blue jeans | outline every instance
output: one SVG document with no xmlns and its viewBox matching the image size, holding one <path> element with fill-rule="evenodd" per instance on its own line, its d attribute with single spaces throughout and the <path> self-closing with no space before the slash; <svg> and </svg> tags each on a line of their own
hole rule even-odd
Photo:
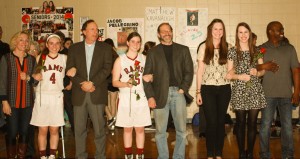
<svg viewBox="0 0 300 159">
<path fill-rule="evenodd" d="M 176 144 L 174 149 L 173 156 L 172 158 L 177 159 L 184 159 L 185 157 L 185 151 L 186 129 L 186 119 L 187 117 L 186 102 L 183 94 L 179 93 L 178 92 L 179 87 L 169 87 L 169 90 L 167 102 L 164 108 L 160 109 L 154 109 L 154 116 L 156 128 L 156 133 L 155 138 L 159 156 L 158 155 L 158 159 L 165 159 L 169 158 L 169 152 L 167 142 L 166 132 L 167 128 L 169 114 L 169 110 L 171 110 L 176 132 Z"/>
<path fill-rule="evenodd" d="M 21 143 L 27 143 L 28 131 L 28 129 L 30 125 L 29 123 L 30 123 L 32 112 L 32 108 L 34 107 L 18 108 L 13 108 L 15 107 L 11 108 L 11 116 L 7 116 L 7 132 L 6 139 L 8 144 L 11 145 L 15 145 L 16 143 L 16 139 L 17 135 L 19 135 L 19 139 L 18 142 Z"/>
<path fill-rule="evenodd" d="M 281 142 L 282 154 L 282 158 L 286 158 L 293 157 L 294 155 L 293 137 L 292 122 L 292 107 L 291 98 L 266 98 L 267 103 L 267 107 L 263 109 L 262 110 L 261 124 L 260 135 L 260 157 L 263 158 L 270 158 L 271 156 L 269 147 L 270 129 L 276 108 L 277 106 L 280 114 L 281 130 Z"/>
</svg>

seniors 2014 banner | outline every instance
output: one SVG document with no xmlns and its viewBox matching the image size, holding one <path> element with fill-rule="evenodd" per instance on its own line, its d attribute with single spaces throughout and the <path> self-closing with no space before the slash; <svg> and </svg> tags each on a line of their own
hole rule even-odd
<svg viewBox="0 0 300 159">
<path fill-rule="evenodd" d="M 22 8 L 22 18 L 21 20 L 22 30 L 27 30 L 31 32 L 32 34 L 33 40 L 37 41 L 42 40 L 46 40 L 46 39 L 49 35 L 57 30 L 59 30 L 64 33 L 66 37 L 69 37 L 73 39 L 73 7 L 55 7 L 54 2 L 52 1 L 46 2 L 48 1 L 44 1 L 42 5 L 43 6 L 38 7 Z"/>
<path fill-rule="evenodd" d="M 132 32 L 138 32 L 141 36 L 143 41 L 144 37 L 144 19 L 142 18 L 114 18 L 112 19 L 107 19 L 107 38 L 111 38 L 114 42 L 116 45 L 118 49 L 118 53 L 124 52 L 127 48 L 127 43 L 126 43 L 128 35 Z"/>
<path fill-rule="evenodd" d="M 196 47 L 202 42 L 206 39 L 207 30 L 208 22 L 208 9 L 206 8 L 179 8 L 178 11 L 178 23 L 176 41 L 179 43 L 186 45 L 190 47 Z"/>
</svg>

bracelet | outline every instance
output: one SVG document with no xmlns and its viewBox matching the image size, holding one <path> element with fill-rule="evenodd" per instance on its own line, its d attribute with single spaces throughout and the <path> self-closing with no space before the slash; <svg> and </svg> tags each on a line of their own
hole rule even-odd
<svg viewBox="0 0 300 159">
<path fill-rule="evenodd" d="M 198 94 L 201 94 L 201 92 L 196 92 L 196 96 Z"/>
</svg>

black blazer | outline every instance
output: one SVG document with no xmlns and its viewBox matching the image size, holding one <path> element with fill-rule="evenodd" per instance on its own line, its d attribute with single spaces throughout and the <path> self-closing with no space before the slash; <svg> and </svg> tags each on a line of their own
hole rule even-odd
<svg viewBox="0 0 300 159">
<path fill-rule="evenodd" d="M 168 65 L 165 56 L 162 44 L 160 44 L 150 49 L 147 55 L 144 73 L 144 75 L 149 74 L 153 74 L 153 82 L 149 83 L 143 81 L 144 87 L 145 92 L 148 99 L 154 97 L 156 101 L 157 106 L 155 107 L 158 109 L 164 108 L 166 104 L 168 96 L 169 84 L 169 78 Z M 194 71 L 193 68 L 193 63 L 189 49 L 187 46 L 181 45 L 173 42 L 173 58 L 174 74 L 177 82 L 179 86 L 179 89 L 183 89 L 186 97 L 192 98 L 188 91 L 192 83 Z"/>
<path fill-rule="evenodd" d="M 112 68 L 112 47 L 102 42 L 96 41 L 93 55 L 91 65 L 89 76 L 89 81 L 93 82 L 97 90 L 91 93 L 91 99 L 94 104 L 107 104 L 108 97 L 107 84 L 106 78 L 110 75 Z M 72 83 L 72 102 L 74 106 L 78 106 L 83 104 L 84 97 L 86 92 L 82 91 L 80 83 L 88 80 L 87 75 L 86 57 L 85 50 L 85 41 L 79 42 L 71 46 L 68 53 L 67 66 L 66 71 L 73 67 L 77 69 L 76 75 L 71 79 Z"/>
</svg>

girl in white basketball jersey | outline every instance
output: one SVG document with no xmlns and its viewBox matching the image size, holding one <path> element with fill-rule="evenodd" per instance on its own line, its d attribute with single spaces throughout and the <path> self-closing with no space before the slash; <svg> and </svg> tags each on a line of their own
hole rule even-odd
<svg viewBox="0 0 300 159">
<path fill-rule="evenodd" d="M 145 56 L 139 52 L 141 45 L 141 37 L 136 31 L 128 35 L 127 41 L 128 49 L 127 53 L 119 56 L 116 60 L 114 64 L 113 71 L 113 77 L 112 82 L 114 87 L 118 87 L 120 92 L 119 93 L 118 111 L 117 112 L 116 126 L 124 127 L 124 133 L 123 135 L 125 151 L 125 159 L 133 159 L 132 146 L 132 132 L 134 127 L 136 134 L 136 148 L 137 146 L 136 154 L 136 158 L 144 158 L 143 154 L 145 137 L 144 128 L 146 126 L 151 125 L 151 121 L 150 112 L 147 99 L 143 88 L 142 75 L 144 70 L 145 62 Z"/>
<path fill-rule="evenodd" d="M 46 45 L 49 51 L 48 55 L 42 54 L 39 61 L 38 66 L 36 73 L 33 75 L 34 79 L 40 81 L 36 88 L 36 97 L 31 120 L 30 124 L 34 125 L 39 127 L 38 140 L 39 153 L 41 158 L 46 158 L 47 133 L 49 128 L 50 136 L 50 154 L 49 158 L 55 158 L 56 153 L 59 140 L 59 127 L 65 124 L 64 122 L 63 105 L 63 94 L 62 90 L 64 89 L 63 83 L 63 79 L 65 75 L 65 71 L 67 56 L 62 54 L 58 54 L 59 49 L 60 51 L 61 40 L 59 36 L 54 33 L 47 38 Z"/>
</svg>

